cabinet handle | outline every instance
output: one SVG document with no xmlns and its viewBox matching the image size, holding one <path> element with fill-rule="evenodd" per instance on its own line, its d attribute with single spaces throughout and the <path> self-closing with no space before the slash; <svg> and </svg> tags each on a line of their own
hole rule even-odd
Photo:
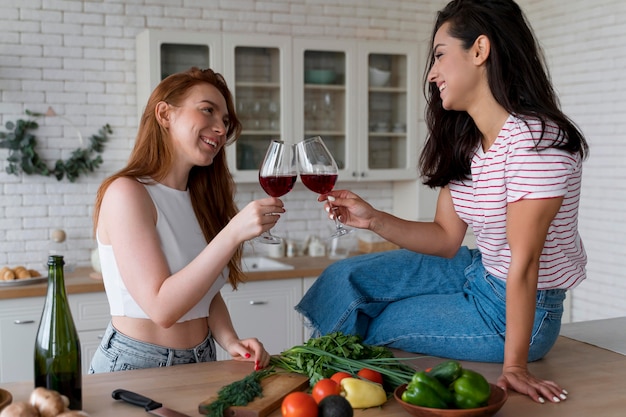
<svg viewBox="0 0 626 417">
<path fill-rule="evenodd" d="M 31 324 L 36 322 L 33 320 L 24 320 L 16 319 L 14 322 L 14 324 L 18 325 L 25 324 Z"/>
<path fill-rule="evenodd" d="M 263 305 L 267 304 L 267 301 L 258 301 L 252 300 L 248 303 L 251 305 Z"/>
</svg>

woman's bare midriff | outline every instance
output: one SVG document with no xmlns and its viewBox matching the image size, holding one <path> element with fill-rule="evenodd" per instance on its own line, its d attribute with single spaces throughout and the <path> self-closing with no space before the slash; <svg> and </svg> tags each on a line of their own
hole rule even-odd
<svg viewBox="0 0 626 417">
<path fill-rule="evenodd" d="M 193 348 L 205 340 L 209 330 L 207 318 L 200 318 L 178 323 L 168 328 L 164 328 L 147 319 L 142 319 L 119 316 L 115 316 L 111 318 L 113 326 L 120 332 L 127 336 L 140 341 L 171 348 L 178 349 L 188 349 Z"/>
</svg>

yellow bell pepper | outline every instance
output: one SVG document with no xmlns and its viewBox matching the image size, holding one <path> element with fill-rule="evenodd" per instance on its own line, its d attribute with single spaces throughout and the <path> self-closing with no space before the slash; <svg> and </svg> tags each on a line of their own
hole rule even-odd
<svg viewBox="0 0 626 417">
<path fill-rule="evenodd" d="M 357 378 L 345 378 L 341 380 L 341 390 L 343 395 L 353 408 L 367 408 L 379 406 L 383 404 L 387 401 L 387 395 L 382 385 L 369 381 Z"/>
</svg>

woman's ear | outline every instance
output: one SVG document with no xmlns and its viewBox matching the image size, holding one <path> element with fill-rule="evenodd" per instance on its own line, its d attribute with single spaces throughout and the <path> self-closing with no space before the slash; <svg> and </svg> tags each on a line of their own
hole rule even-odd
<svg viewBox="0 0 626 417">
<path fill-rule="evenodd" d="M 484 35 L 480 35 L 475 41 L 472 47 L 473 60 L 476 65 L 482 65 L 488 59 L 490 52 L 490 41 L 488 37 Z"/>
<path fill-rule="evenodd" d="M 169 127 L 170 119 L 170 111 L 169 113 L 170 108 L 169 104 L 163 101 L 157 103 L 155 110 L 155 116 L 157 121 L 162 127 L 167 128 Z"/>
</svg>

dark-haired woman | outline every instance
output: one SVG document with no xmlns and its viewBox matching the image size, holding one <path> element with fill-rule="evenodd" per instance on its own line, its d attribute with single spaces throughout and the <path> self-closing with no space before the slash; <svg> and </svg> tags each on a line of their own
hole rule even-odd
<svg viewBox="0 0 626 417">
<path fill-rule="evenodd" d="M 154 367 L 216 360 L 215 341 L 235 359 L 254 362 L 257 369 L 269 364 L 269 355 L 257 338 L 238 339 L 219 289 L 227 282 L 235 288 L 243 276 L 240 265 L 242 243 L 273 227 L 284 208 L 282 200 L 267 198 L 252 202 L 239 212 L 234 201 L 234 183 L 227 166 L 224 146 L 236 140 L 241 132 L 241 125 L 235 113 L 231 94 L 223 77 L 209 70 L 193 69 L 172 75 L 161 82 L 151 94 L 141 120 L 134 148 L 125 167 L 104 181 L 98 192 L 94 212 L 94 225 L 105 287 L 110 306 L 112 320 L 91 363 L 90 373 Z"/>
<path fill-rule="evenodd" d="M 566 400 L 567 392 L 558 384 L 530 374 L 527 363 L 544 357 L 558 338 L 566 290 L 577 286 L 585 277 L 586 254 L 576 226 L 581 184 L 581 162 L 588 151 L 584 136 L 560 110 L 536 41 L 519 7 L 511 0 L 454 0 L 439 12 L 433 33 L 430 58 L 425 81 L 428 99 L 427 118 L 429 133 L 420 161 L 425 184 L 440 188 L 434 222 L 407 221 L 377 210 L 350 191 L 337 190 L 319 198 L 332 201 L 340 220 L 349 226 L 371 230 L 404 249 L 352 258 L 334 264 L 323 273 L 296 308 L 313 327 L 315 335 L 338 331 L 360 334 L 367 343 L 462 360 L 504 363 L 498 385 L 527 395 L 537 402 Z M 461 246 L 469 225 L 476 239 L 477 250 Z"/>
</svg>

